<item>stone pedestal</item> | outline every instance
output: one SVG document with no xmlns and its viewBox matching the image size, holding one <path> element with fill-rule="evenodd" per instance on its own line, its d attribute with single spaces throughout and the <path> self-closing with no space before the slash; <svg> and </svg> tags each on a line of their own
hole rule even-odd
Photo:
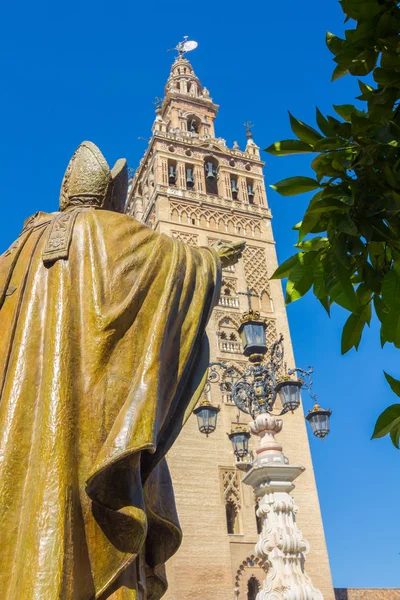
<svg viewBox="0 0 400 600">
<path fill-rule="evenodd" d="M 259 507 L 257 513 L 262 523 L 262 528 L 256 548 L 256 554 L 262 560 L 265 567 L 266 575 L 263 585 L 257 596 L 257 600 L 324 600 L 321 592 L 315 588 L 305 571 L 305 557 L 309 550 L 309 545 L 297 527 L 295 517 L 297 510 L 290 493 L 295 487 L 293 482 L 304 470 L 302 466 L 290 465 L 282 451 L 282 447 L 274 437 L 282 428 L 283 421 L 268 414 L 260 414 L 250 425 L 251 432 L 261 438 L 255 462 L 242 481 L 253 487 L 255 496 L 259 499 Z"/>
</svg>

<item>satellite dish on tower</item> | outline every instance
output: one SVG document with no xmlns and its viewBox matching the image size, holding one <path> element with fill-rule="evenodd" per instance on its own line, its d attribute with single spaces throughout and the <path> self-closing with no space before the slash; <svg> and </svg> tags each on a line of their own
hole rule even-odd
<svg viewBox="0 0 400 600">
<path fill-rule="evenodd" d="M 192 40 L 188 40 L 188 36 L 184 36 L 184 37 L 183 41 L 179 42 L 176 47 L 171 49 L 167 50 L 167 52 L 175 50 L 178 52 L 178 57 L 182 57 L 183 56 L 188 52 L 192 51 L 198 47 L 198 43 L 197 42 Z"/>
</svg>

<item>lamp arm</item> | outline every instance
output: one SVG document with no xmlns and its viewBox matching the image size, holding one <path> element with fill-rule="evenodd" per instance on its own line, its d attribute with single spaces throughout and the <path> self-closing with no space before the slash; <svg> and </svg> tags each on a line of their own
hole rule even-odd
<svg viewBox="0 0 400 600">
<path fill-rule="evenodd" d="M 317 398 L 317 395 L 312 393 L 311 391 L 313 383 L 312 375 L 314 371 L 313 367 L 309 366 L 307 370 L 300 368 L 294 368 L 288 370 L 288 375 L 299 374 L 299 378 L 303 384 L 301 389 L 306 390 L 309 394 L 313 401 L 316 402 Z"/>
</svg>

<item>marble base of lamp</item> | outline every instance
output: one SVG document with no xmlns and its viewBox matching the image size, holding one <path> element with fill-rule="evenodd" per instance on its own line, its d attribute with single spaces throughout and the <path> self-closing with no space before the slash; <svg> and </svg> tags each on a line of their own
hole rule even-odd
<svg viewBox="0 0 400 600">
<path fill-rule="evenodd" d="M 297 508 L 290 494 L 294 487 L 293 481 L 304 471 L 304 467 L 290 464 L 282 451 L 282 447 L 273 437 L 282 429 L 282 420 L 267 414 L 260 414 L 250 426 L 251 432 L 261 438 L 260 446 L 257 451 L 257 457 L 252 467 L 242 479 L 243 483 L 252 486 L 258 502 L 257 516 L 261 519 L 262 528 L 255 551 L 265 566 L 266 574 L 262 589 L 258 592 L 257 600 L 324 600 L 321 592 L 315 588 L 305 571 L 305 558 L 309 550 L 309 545 L 296 525 L 296 517 Z"/>
</svg>

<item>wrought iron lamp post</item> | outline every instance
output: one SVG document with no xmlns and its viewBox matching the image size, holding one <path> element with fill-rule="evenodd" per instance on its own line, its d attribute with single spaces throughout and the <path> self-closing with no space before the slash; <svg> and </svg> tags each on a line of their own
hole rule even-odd
<svg viewBox="0 0 400 600">
<path fill-rule="evenodd" d="M 266 576 L 262 588 L 257 596 L 258 600 L 323 600 L 321 592 L 314 587 L 304 568 L 305 559 L 309 546 L 298 529 L 295 520 L 296 508 L 290 493 L 295 487 L 293 482 L 304 470 L 303 466 L 291 465 L 282 452 L 282 447 L 274 436 L 282 430 L 283 420 L 276 417 L 297 409 L 301 401 L 301 389 L 307 390 L 314 401 L 314 407 L 306 417 L 311 426 L 313 434 L 322 439 L 329 433 L 329 419 L 332 411 L 321 409 L 316 402 L 316 396 L 311 393 L 313 369 L 293 368 L 285 371 L 283 337 L 281 335 L 268 349 L 266 338 L 267 323 L 249 305 L 249 310 L 243 316 L 238 330 L 242 340 L 243 353 L 251 363 L 241 376 L 221 362 L 211 362 L 205 393 L 206 400 L 195 410 L 200 430 L 208 434 L 215 430 L 218 408 L 213 406 L 208 399 L 211 383 L 217 383 L 223 391 L 230 391 L 234 403 L 239 410 L 250 415 L 254 419 L 249 425 L 250 432 L 260 438 L 260 444 L 256 451 L 256 460 L 251 455 L 249 461 L 248 444 L 250 434 L 246 427 L 238 425 L 227 435 L 232 443 L 238 467 L 247 472 L 242 481 L 253 487 L 255 496 L 259 499 L 257 515 L 261 520 L 262 526 L 256 551 L 265 566 Z M 278 396 L 282 407 L 273 415 Z M 210 419 L 210 408 L 214 411 Z M 249 289 L 246 295 L 251 299 Z"/>
<path fill-rule="evenodd" d="M 242 375 L 238 376 L 234 370 L 228 369 L 227 365 L 221 362 L 210 362 L 210 370 L 207 384 L 205 390 L 205 397 L 208 398 L 211 383 L 219 383 L 222 390 L 230 390 L 233 401 L 239 410 L 250 415 L 254 419 L 261 413 L 272 413 L 278 396 L 282 407 L 279 416 L 296 409 L 300 406 L 302 389 L 308 391 L 315 404 L 313 408 L 306 417 L 315 436 L 322 439 L 330 432 L 329 422 L 331 411 L 321 409 L 316 402 L 316 395 L 311 394 L 313 369 L 310 367 L 306 370 L 300 368 L 288 369 L 285 375 L 280 375 L 284 367 L 284 348 L 282 334 L 268 349 L 266 339 L 267 323 L 261 318 L 258 312 L 250 310 L 243 315 L 241 324 L 238 330 L 242 340 L 243 348 L 243 354 L 249 359 L 250 365 Z M 216 427 L 218 408 L 214 406 L 206 398 L 194 412 L 197 416 L 200 431 L 208 435 L 214 431 Z M 235 448 L 235 441 L 240 432 L 238 430 L 236 435 L 233 431 L 229 436 L 234 446 L 235 455 L 239 456 Z"/>
</svg>

